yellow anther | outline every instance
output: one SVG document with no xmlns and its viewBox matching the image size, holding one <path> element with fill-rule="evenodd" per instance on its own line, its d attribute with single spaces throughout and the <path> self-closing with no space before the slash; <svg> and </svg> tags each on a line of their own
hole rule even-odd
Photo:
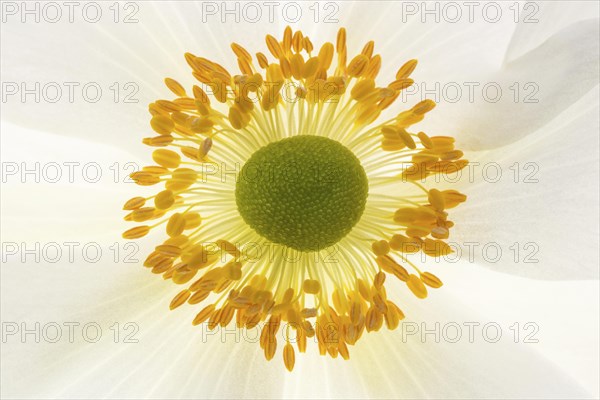
<svg viewBox="0 0 600 400">
<path fill-rule="evenodd" d="M 447 136 L 434 136 L 429 138 L 433 145 L 433 149 L 440 153 L 442 153 L 454 150 L 455 139 L 451 137 Z"/>
<path fill-rule="evenodd" d="M 174 237 L 182 234 L 185 228 L 185 219 L 183 215 L 179 213 L 175 213 L 170 217 L 166 227 L 166 232 L 170 237 Z"/>
<path fill-rule="evenodd" d="M 457 160 L 463 157 L 464 153 L 460 150 L 453 150 L 440 154 L 440 159 L 445 161 L 450 160 Z"/>
<path fill-rule="evenodd" d="M 167 257 L 163 255 L 156 251 L 154 251 L 148 255 L 143 264 L 146 267 L 152 267 L 156 265 L 161 261 L 167 258 Z"/>
<path fill-rule="evenodd" d="M 368 332 L 374 331 L 378 331 L 381 327 L 383 322 L 383 314 L 379 311 L 377 307 L 371 306 L 368 310 L 366 314 L 365 321 L 365 327 Z"/>
<path fill-rule="evenodd" d="M 414 253 L 420 250 L 422 242 L 419 238 L 411 238 L 398 234 L 397 234 L 392 236 L 391 240 L 389 241 L 390 247 L 394 250 L 399 251 L 403 253 Z"/>
<path fill-rule="evenodd" d="M 455 190 L 443 190 L 442 193 L 447 210 L 448 209 L 455 207 L 466 200 L 467 196 Z"/>
<path fill-rule="evenodd" d="M 432 149 L 434 145 L 428 135 L 427 135 L 423 132 L 419 132 L 418 135 L 418 137 L 425 148 L 430 149 Z"/>
<path fill-rule="evenodd" d="M 387 151 L 398 151 L 403 149 L 406 147 L 405 142 L 399 139 L 383 139 L 381 142 L 381 146 L 382 150 Z"/>
<path fill-rule="evenodd" d="M 177 96 L 182 97 L 186 96 L 186 92 L 182 85 L 180 83 L 173 79 L 169 78 L 165 78 L 165 83 L 168 88 Z"/>
<path fill-rule="evenodd" d="M 195 110 L 196 108 L 196 101 L 194 98 L 186 97 L 179 97 L 181 98 L 174 99 L 173 102 L 174 103 L 182 110 Z M 178 110 L 178 112 L 171 113 L 171 116 L 173 120 L 177 125 L 178 122 L 174 119 L 174 114 L 179 115 L 186 114 Z"/>
<path fill-rule="evenodd" d="M 177 192 L 183 190 L 187 188 L 196 182 L 197 178 L 197 172 L 189 168 L 179 168 L 174 170 L 170 179 L 166 182 L 165 187 L 169 190 Z"/>
<path fill-rule="evenodd" d="M 302 46 L 305 51 L 309 53 L 310 53 L 313 51 L 314 47 L 312 43 L 308 37 L 303 37 L 302 42 Z"/>
<path fill-rule="evenodd" d="M 284 32 L 282 46 L 285 53 L 289 52 L 291 48 L 292 44 L 292 34 L 293 36 L 292 30 L 290 26 L 286 26 Z"/>
<path fill-rule="evenodd" d="M 216 241 L 217 246 L 223 251 L 224 251 L 230 255 L 237 259 L 242 255 L 236 245 L 233 244 L 228 241 L 221 239 L 220 239 Z"/>
<path fill-rule="evenodd" d="M 283 58 L 281 59 L 280 60 L 280 65 L 282 73 L 284 78 L 287 79 L 291 78 L 292 74 L 291 67 L 290 63 L 287 58 Z"/>
<path fill-rule="evenodd" d="M 268 65 L 267 72 L 267 81 L 271 83 L 272 84 L 277 84 L 278 87 L 284 82 L 285 78 L 282 70 L 280 65 L 275 63 Z"/>
<path fill-rule="evenodd" d="M 281 303 L 286 304 L 286 303 L 290 303 L 294 296 L 294 289 L 292 288 L 288 288 L 284 293 L 284 294 L 282 297 Z"/>
<path fill-rule="evenodd" d="M 382 272 L 378 272 L 375 276 L 373 285 L 374 285 L 375 288 L 380 289 L 382 288 L 386 278 L 386 275 Z"/>
<path fill-rule="evenodd" d="M 234 53 L 237 57 L 242 59 L 248 62 L 252 62 L 252 58 L 249 52 L 243 48 L 243 47 L 236 43 L 231 43 L 231 47 Z"/>
<path fill-rule="evenodd" d="M 244 126 L 244 122 L 243 113 L 239 107 L 239 106 L 234 104 L 229 110 L 229 114 L 228 115 L 231 126 L 235 129 L 242 129 Z"/>
<path fill-rule="evenodd" d="M 305 65 L 304 59 L 302 55 L 298 53 L 292 55 L 290 62 L 291 72 L 293 77 L 298 80 L 303 78 L 304 71 Z"/>
<path fill-rule="evenodd" d="M 186 302 L 191 295 L 191 293 L 187 288 L 176 295 L 173 299 L 170 304 L 170 309 L 172 310 L 180 306 Z"/>
<path fill-rule="evenodd" d="M 374 49 L 374 41 L 370 41 L 366 43 L 361 52 L 361 53 L 370 59 L 372 57 Z"/>
<path fill-rule="evenodd" d="M 416 221 L 429 222 L 435 222 L 437 218 L 435 211 L 427 207 L 422 206 L 420 207 L 407 207 L 399 209 L 395 212 L 394 217 L 394 221 L 400 223 L 411 223 Z"/>
<path fill-rule="evenodd" d="M 239 66 L 241 72 L 245 75 L 251 75 L 253 72 L 252 67 L 251 67 L 249 62 L 244 59 L 240 58 L 238 58 L 238 68 Z"/>
<path fill-rule="evenodd" d="M 231 261 L 224 266 L 223 269 L 224 276 L 228 279 L 233 280 L 237 280 L 241 279 L 242 275 L 242 264 L 238 262 L 234 261 Z"/>
<path fill-rule="evenodd" d="M 380 240 L 372 243 L 372 250 L 376 256 L 383 256 L 388 254 L 390 250 L 390 247 L 388 242 L 384 240 Z"/>
<path fill-rule="evenodd" d="M 189 290 L 195 292 L 188 300 L 188 303 L 192 305 L 201 303 L 203 301 L 209 296 L 211 292 L 214 287 L 216 282 L 212 281 L 213 285 L 209 288 L 207 286 L 206 281 L 203 281 L 201 277 L 201 280 L 197 281 L 202 283 L 192 285 Z"/>
<path fill-rule="evenodd" d="M 405 318 L 404 314 L 397 306 L 397 305 L 390 301 L 387 301 L 387 310 L 384 315 L 385 321 L 388 329 L 393 330 L 397 328 L 399 324 L 399 321 Z"/>
<path fill-rule="evenodd" d="M 405 130 L 401 128 L 402 129 L 398 129 L 398 135 L 400 139 L 404 142 L 407 147 L 411 149 L 415 149 L 416 145 L 411 135 Z"/>
<path fill-rule="evenodd" d="M 161 135 L 155 137 L 145 138 L 141 141 L 145 144 L 149 146 L 156 147 L 163 147 L 168 145 L 172 143 L 174 138 L 170 135 Z"/>
<path fill-rule="evenodd" d="M 159 107 L 166 111 L 170 113 L 181 111 L 181 107 L 178 104 L 171 101 L 165 100 L 157 100 L 156 103 Z"/>
<path fill-rule="evenodd" d="M 123 210 L 133 210 L 137 209 L 141 207 L 145 204 L 146 200 L 144 197 L 134 197 L 126 202 L 123 207 Z"/>
<path fill-rule="evenodd" d="M 422 115 L 430 111 L 434 108 L 436 104 L 433 100 L 427 99 L 418 103 L 412 108 L 412 112 L 417 115 Z"/>
<path fill-rule="evenodd" d="M 436 226 L 438 227 L 434 227 L 431 231 L 431 236 L 437 239 L 447 239 L 449 236 L 449 232 L 448 228 L 441 226 Z"/>
<path fill-rule="evenodd" d="M 185 235 L 177 235 L 179 236 L 170 237 L 163 242 L 163 244 L 168 245 L 172 245 L 176 246 L 181 247 L 188 242 L 189 238 Z"/>
<path fill-rule="evenodd" d="M 158 149 L 153 152 L 152 157 L 154 161 L 158 164 L 167 168 L 177 168 L 181 162 L 181 158 L 178 154 L 173 151 L 165 149 Z"/>
<path fill-rule="evenodd" d="M 208 324 L 207 326 L 209 330 L 214 330 L 219 324 L 222 312 L 222 309 L 215 309 L 210 316 L 208 320 Z"/>
<path fill-rule="evenodd" d="M 374 55 L 376 56 L 372 57 L 364 74 L 364 77 L 367 78 L 371 79 L 375 79 L 377 75 L 378 75 L 381 68 L 382 62 L 381 56 L 379 55 Z"/>
<path fill-rule="evenodd" d="M 206 157 L 210 151 L 212 147 L 213 143 L 212 139 L 210 137 L 204 139 L 198 149 L 198 151 L 197 156 L 198 160 L 205 160 Z"/>
<path fill-rule="evenodd" d="M 435 209 L 439 211 L 443 211 L 445 206 L 444 197 L 442 193 L 439 190 L 435 189 L 431 189 L 428 193 L 428 198 L 429 202 Z"/>
<path fill-rule="evenodd" d="M 261 74 L 260 73 L 256 73 L 251 76 L 248 79 L 245 86 L 249 92 L 258 92 L 258 91 L 263 83 L 263 78 Z"/>
<path fill-rule="evenodd" d="M 302 51 L 303 35 L 301 31 L 296 31 L 293 36 L 292 39 L 292 47 L 295 53 L 298 53 Z"/>
<path fill-rule="evenodd" d="M 312 294 L 316 294 L 320 292 L 321 286 L 319 282 L 320 281 L 309 279 L 308 279 L 303 282 L 303 289 L 305 293 Z"/>
<path fill-rule="evenodd" d="M 424 119 L 424 114 L 419 115 L 414 113 L 410 110 L 409 111 L 405 111 L 399 114 L 396 118 L 396 125 L 399 127 L 406 128 L 419 122 Z"/>
<path fill-rule="evenodd" d="M 168 190 L 164 190 L 157 194 L 154 200 L 154 203 L 157 209 L 165 210 L 171 207 L 175 201 L 175 199 L 172 191 Z"/>
<path fill-rule="evenodd" d="M 259 52 L 260 53 L 256 53 L 256 57 L 260 67 L 264 69 L 266 69 L 267 68 L 269 64 L 267 59 L 265 55 L 264 54 Z"/>
<path fill-rule="evenodd" d="M 295 355 L 294 350 L 292 345 L 288 342 L 284 347 L 283 352 L 283 356 L 285 367 L 289 370 L 287 371 L 292 371 L 294 367 L 295 361 Z"/>
<path fill-rule="evenodd" d="M 418 62 L 416 59 L 412 59 L 407 62 L 397 71 L 396 75 L 396 79 L 404 79 L 409 77 L 412 73 L 416 67 Z"/>
<path fill-rule="evenodd" d="M 201 216 L 197 213 L 193 212 L 189 212 L 184 214 L 185 224 L 185 228 L 186 230 L 191 229 L 193 229 L 201 225 L 202 221 L 202 220 Z"/>
<path fill-rule="evenodd" d="M 388 85 L 389 88 L 396 91 L 400 91 L 406 89 L 414 84 L 413 80 L 409 78 L 404 78 L 396 80 Z"/>
<path fill-rule="evenodd" d="M 207 118 L 199 118 L 195 117 L 190 119 L 190 128 L 193 132 L 198 133 L 206 133 L 210 132 L 213 127 L 214 123 L 211 119 Z"/>
<path fill-rule="evenodd" d="M 351 91 L 351 97 L 356 100 L 359 101 L 363 99 L 372 94 L 375 90 L 375 83 L 373 79 L 364 79 L 355 84 Z"/>
<path fill-rule="evenodd" d="M 161 135 L 166 135 L 170 134 L 173 130 L 175 126 L 173 122 L 169 117 L 162 115 L 156 115 L 151 119 L 150 123 L 153 130 Z"/>
<path fill-rule="evenodd" d="M 331 65 L 333 57 L 334 47 L 332 43 L 326 42 L 321 48 L 318 55 L 319 63 L 319 68 L 325 71 L 327 71 Z"/>
<path fill-rule="evenodd" d="M 211 304 L 207 306 L 197 314 L 192 323 L 194 325 L 198 325 L 204 322 L 210 318 L 215 309 L 215 304 Z"/>
<path fill-rule="evenodd" d="M 148 226 L 139 226 L 128 230 L 123 233 L 122 236 L 125 239 L 135 239 L 140 238 L 148 234 L 150 227 Z"/>
<path fill-rule="evenodd" d="M 132 217 L 131 219 L 136 222 L 141 222 L 146 221 L 150 219 L 154 216 L 155 211 L 155 207 L 144 207 L 137 209 L 132 212 Z"/>
<path fill-rule="evenodd" d="M 306 79 L 313 76 L 317 71 L 319 67 L 320 62 L 318 58 L 319 57 L 312 57 L 307 60 L 304 66 L 303 77 L 305 79 Z"/>
<path fill-rule="evenodd" d="M 358 279 L 356 283 L 357 283 L 357 287 L 359 292 L 361 296 L 364 300 L 369 301 L 371 300 L 370 296 L 370 292 L 367 285 L 366 284 L 362 279 Z"/>
<path fill-rule="evenodd" d="M 218 259 L 215 255 L 210 253 L 204 246 L 198 244 L 187 250 L 183 253 L 181 257 L 183 262 L 185 262 L 190 269 L 195 270 L 204 268 L 208 266 Z"/>
<path fill-rule="evenodd" d="M 304 318 L 313 318 L 317 316 L 317 309 L 315 308 L 305 308 L 301 310 L 301 316 Z"/>
<path fill-rule="evenodd" d="M 196 85 L 194 85 L 193 88 L 193 94 L 196 101 L 202 104 L 209 105 L 210 105 L 210 99 L 206 93 L 203 89 Z"/>
<path fill-rule="evenodd" d="M 389 256 L 378 256 L 376 259 L 377 263 L 381 268 L 383 270 L 394 275 L 399 279 L 405 281 L 407 280 L 409 275 L 405 268 L 400 265 L 396 262 Z M 370 293 L 365 299 L 370 301 Z"/>
<path fill-rule="evenodd" d="M 162 244 L 157 246 L 156 245 L 155 251 L 162 255 L 166 256 L 167 257 L 178 257 L 181 253 L 181 248 L 178 246 L 171 244 Z"/>
<path fill-rule="evenodd" d="M 421 280 L 428 286 L 432 287 L 433 288 L 438 288 L 442 286 L 443 284 L 441 280 L 436 276 L 431 273 L 427 272 L 424 272 L 420 274 L 420 276 Z"/>
<path fill-rule="evenodd" d="M 412 291 L 415 296 L 422 299 L 427 297 L 427 290 L 424 284 L 419 278 L 419 277 L 413 274 L 411 274 L 406 282 L 409 289 Z"/>
<path fill-rule="evenodd" d="M 273 56 L 279 59 L 284 57 L 284 53 L 282 48 L 280 44 L 275 37 L 271 36 L 272 35 L 267 35 L 266 38 L 266 43 L 269 50 Z"/>
<path fill-rule="evenodd" d="M 336 46 L 336 50 L 339 54 L 342 50 L 346 48 L 346 36 L 347 36 L 345 28 L 340 28 L 337 35 Z"/>
<path fill-rule="evenodd" d="M 365 71 L 367 67 L 369 62 L 369 58 L 364 55 L 360 54 L 353 58 L 347 68 L 348 74 L 353 77 L 358 77 L 362 75 Z"/>
</svg>

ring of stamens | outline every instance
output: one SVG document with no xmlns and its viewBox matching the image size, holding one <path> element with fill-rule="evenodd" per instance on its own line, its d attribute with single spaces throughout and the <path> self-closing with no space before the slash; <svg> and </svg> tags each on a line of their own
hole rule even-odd
<svg viewBox="0 0 600 400">
<path fill-rule="evenodd" d="M 381 56 L 374 54 L 374 42 L 368 42 L 360 53 L 348 61 L 345 29 L 340 29 L 335 43 L 324 43 L 317 52 L 309 38 L 287 27 L 281 41 L 268 34 L 266 44 L 275 61 L 258 52 L 255 59 L 240 44 L 231 45 L 241 73 L 233 76 L 222 65 L 188 53 L 184 56 L 202 87 L 195 85 L 189 95 L 180 83 L 168 77 L 164 82 L 177 98 L 173 100 L 158 100 L 150 105 L 152 129 L 159 135 L 143 139 L 145 144 L 157 148 L 151 156 L 156 163 L 130 175 L 141 186 L 165 185 L 156 195 L 134 197 L 125 203 L 126 220 L 144 223 L 123 233 L 124 239 L 142 238 L 154 229 L 164 229 L 168 237 L 146 259 L 143 265 L 177 284 L 188 285 L 171 300 L 172 310 L 184 304 L 207 303 L 194 318 L 193 325 L 206 323 L 209 329 L 226 326 L 234 320 L 238 328 L 261 328 L 260 345 L 268 361 L 274 357 L 280 339 L 286 341 L 282 351 L 285 368 L 293 369 L 296 350 L 306 352 L 308 338 L 314 338 L 322 355 L 349 357 L 348 345 L 354 345 L 365 332 L 378 331 L 384 325 L 394 330 L 405 314 L 386 294 L 386 277 L 398 278 L 418 298 L 426 298 L 429 289 L 442 287 L 441 279 L 417 266 L 421 253 L 435 258 L 453 252 L 446 242 L 453 224 L 447 211 L 466 201 L 466 196 L 454 190 L 429 189 L 428 177 L 456 173 L 468 164 L 450 136 L 431 136 L 412 129 L 436 104 L 428 99 L 384 121 L 376 121 L 414 81 L 410 77 L 418 62 L 410 60 L 399 69 L 393 81 L 381 88 L 375 82 L 381 67 Z M 218 166 L 245 165 L 259 149 L 302 135 L 324 136 L 348 149 L 357 159 L 369 182 L 364 211 L 357 208 L 326 242 L 337 240 L 335 257 L 324 247 L 308 253 L 303 244 L 256 231 L 264 215 L 253 222 L 242 210 L 248 199 L 245 194 L 236 200 L 236 180 L 227 178 L 229 172 L 214 174 Z M 295 97 L 292 101 L 284 95 L 290 88 Z M 272 252 L 274 241 L 283 243 Z M 303 210 L 296 208 L 294 218 Z M 295 334 L 295 347 L 290 338 Z"/>
</svg>

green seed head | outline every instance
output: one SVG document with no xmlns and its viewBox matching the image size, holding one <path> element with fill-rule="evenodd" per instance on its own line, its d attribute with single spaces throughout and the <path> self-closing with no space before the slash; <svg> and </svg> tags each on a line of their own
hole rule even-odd
<svg viewBox="0 0 600 400">
<path fill-rule="evenodd" d="M 364 210 L 368 192 L 368 182 L 365 172 L 356 156 L 339 142 L 320 136 L 303 135 L 284 139 L 270 144 L 256 151 L 243 166 L 236 188 L 236 201 L 239 212 L 246 223 L 262 236 L 273 242 L 306 252 L 319 250 L 334 244 L 347 235 L 359 220 Z"/>
</svg>

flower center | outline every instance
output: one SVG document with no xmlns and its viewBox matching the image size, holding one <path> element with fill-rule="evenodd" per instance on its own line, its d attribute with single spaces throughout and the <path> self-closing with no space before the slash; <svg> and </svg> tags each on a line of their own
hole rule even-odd
<svg viewBox="0 0 600 400">
<path fill-rule="evenodd" d="M 239 212 L 246 223 L 262 236 L 273 242 L 306 252 L 319 250 L 334 244 L 347 235 L 359 220 L 364 210 L 368 192 L 368 182 L 365 172 L 356 156 L 339 142 L 323 137 L 306 135 L 287 138 L 271 143 L 255 152 L 244 165 L 236 186 L 236 201 Z"/>
</svg>

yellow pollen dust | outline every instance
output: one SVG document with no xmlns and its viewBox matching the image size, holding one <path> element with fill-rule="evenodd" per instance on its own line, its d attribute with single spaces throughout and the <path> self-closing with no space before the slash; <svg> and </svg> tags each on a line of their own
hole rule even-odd
<svg viewBox="0 0 600 400">
<path fill-rule="evenodd" d="M 153 193 L 134 197 L 124 204 L 125 220 L 138 224 L 122 234 L 125 239 L 140 239 L 152 231 L 163 236 L 142 264 L 153 273 L 184 287 L 171 299 L 171 310 L 186 304 L 199 306 L 192 323 L 210 330 L 234 324 L 240 329 L 259 329 L 260 347 L 269 361 L 279 353 L 285 367 L 291 371 L 296 363 L 296 351 L 302 353 L 315 344 L 320 354 L 349 359 L 349 349 L 367 332 L 397 328 L 406 315 L 389 297 L 385 287 L 400 283 L 419 300 L 427 297 L 429 291 L 443 286 L 441 279 L 417 266 L 424 256 L 441 257 L 453 252 L 446 242 L 454 225 L 447 212 L 467 200 L 465 195 L 455 190 L 431 188 L 429 177 L 455 173 L 469 164 L 451 136 L 430 136 L 414 128 L 436 104 L 428 99 L 383 119 L 401 93 L 415 82 L 411 77 L 418 61 L 408 60 L 385 86 L 376 82 L 383 61 L 370 40 L 358 55 L 347 55 L 346 30 L 341 28 L 334 43 L 322 43 L 318 49 L 304 33 L 286 28 L 281 39 L 266 35 L 266 51 L 253 54 L 235 42 L 231 47 L 240 72 L 232 73 L 218 63 L 186 52 L 185 58 L 197 83 L 189 90 L 171 77 L 164 80 L 174 98 L 150 103 L 150 126 L 156 134 L 143 139 L 143 143 L 154 148 L 151 164 L 130 175 L 139 186 L 160 186 Z M 235 203 L 239 169 L 252 155 L 269 144 L 300 135 L 324 136 L 343 145 L 357 157 L 368 180 L 368 197 L 361 216 L 351 231 L 330 247 L 307 252 L 271 242 L 245 223 Z"/>
</svg>

